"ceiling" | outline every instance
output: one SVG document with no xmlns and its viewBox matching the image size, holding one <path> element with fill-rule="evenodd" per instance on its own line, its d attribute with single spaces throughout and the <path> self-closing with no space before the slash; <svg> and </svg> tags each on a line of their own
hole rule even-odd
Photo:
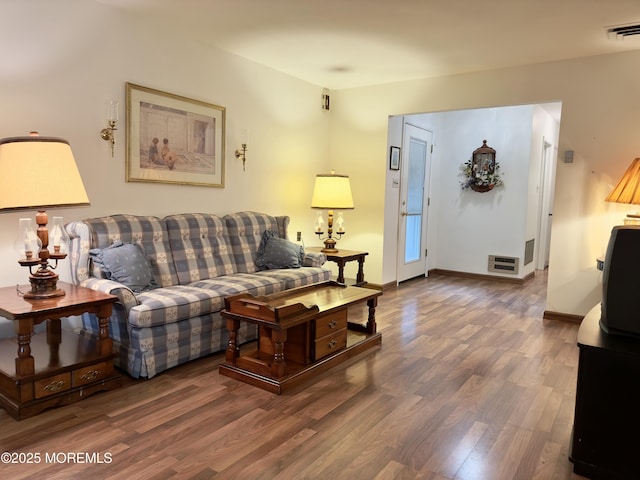
<svg viewBox="0 0 640 480">
<path fill-rule="evenodd" d="M 274 0 L 95 0 L 101 3 L 132 12 L 167 28 L 171 34 L 192 35 L 200 42 L 222 49 L 325 88 L 338 89 L 525 65 L 640 49 L 640 35 L 622 40 L 609 39 L 605 27 L 640 23 L 640 0 Z"/>
</svg>

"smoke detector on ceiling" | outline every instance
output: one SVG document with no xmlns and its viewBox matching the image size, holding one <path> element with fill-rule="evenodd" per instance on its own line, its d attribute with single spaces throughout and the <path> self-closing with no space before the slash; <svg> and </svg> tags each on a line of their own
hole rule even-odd
<svg viewBox="0 0 640 480">
<path fill-rule="evenodd" d="M 640 36 L 640 23 L 630 24 L 620 25 L 605 27 L 607 33 L 608 39 L 618 40 L 622 40 L 628 37 L 636 36 Z"/>
</svg>

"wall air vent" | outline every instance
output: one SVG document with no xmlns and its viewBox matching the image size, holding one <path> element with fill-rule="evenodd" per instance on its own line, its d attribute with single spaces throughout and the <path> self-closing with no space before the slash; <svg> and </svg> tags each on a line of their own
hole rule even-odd
<svg viewBox="0 0 640 480">
<path fill-rule="evenodd" d="M 526 265 L 532 262 L 534 258 L 534 253 L 535 239 L 532 239 L 525 242 L 524 264 L 525 265 Z"/>
<path fill-rule="evenodd" d="M 640 36 L 640 23 L 633 24 L 621 25 L 615 26 L 605 27 L 609 39 L 622 40 L 629 37 L 636 36 Z"/>
<path fill-rule="evenodd" d="M 488 260 L 488 271 L 491 272 L 514 274 L 518 273 L 519 258 L 515 257 L 510 257 L 494 255 L 489 255 Z"/>
</svg>

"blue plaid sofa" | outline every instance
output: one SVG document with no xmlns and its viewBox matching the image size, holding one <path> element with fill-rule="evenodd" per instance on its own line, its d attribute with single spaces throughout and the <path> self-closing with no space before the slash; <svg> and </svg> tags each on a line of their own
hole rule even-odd
<svg viewBox="0 0 640 480">
<path fill-rule="evenodd" d="M 240 212 L 221 217 L 211 214 L 182 214 L 168 216 L 164 218 L 121 214 L 72 222 L 65 226 L 71 239 L 69 251 L 73 283 L 118 296 L 109 326 L 116 353 L 115 364 L 135 378 L 144 377 L 150 378 L 162 371 L 191 360 L 226 349 L 228 341 L 226 325 L 220 315 L 226 296 L 246 292 L 256 295 L 264 295 L 330 279 L 331 271 L 323 266 L 326 256 L 302 252 L 300 268 L 278 268 L 260 269 L 256 264 L 259 250 L 264 247 L 265 231 L 280 239 L 287 239 L 288 216 L 269 216 L 255 212 Z M 119 245 L 136 246 L 147 263 L 151 278 L 147 288 L 138 289 L 115 280 L 97 259 L 111 248 Z M 85 313 L 82 318 L 82 334 L 99 335 L 97 317 Z M 244 322 L 238 334 L 239 344 L 257 338 L 256 328 Z"/>
</svg>

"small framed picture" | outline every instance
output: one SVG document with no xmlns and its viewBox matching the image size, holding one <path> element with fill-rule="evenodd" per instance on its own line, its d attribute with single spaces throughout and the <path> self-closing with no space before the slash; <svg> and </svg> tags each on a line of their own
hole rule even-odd
<svg viewBox="0 0 640 480">
<path fill-rule="evenodd" d="M 390 149 L 389 168 L 392 170 L 399 170 L 400 164 L 400 147 L 391 146 Z"/>
</svg>

